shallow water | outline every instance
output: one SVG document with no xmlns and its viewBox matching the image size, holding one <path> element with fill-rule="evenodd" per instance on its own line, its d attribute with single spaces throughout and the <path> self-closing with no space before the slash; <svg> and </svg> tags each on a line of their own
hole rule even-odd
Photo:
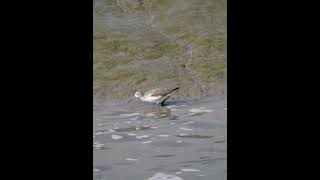
<svg viewBox="0 0 320 180">
<path fill-rule="evenodd" d="M 227 167 L 227 106 L 226 99 L 222 98 L 207 98 L 199 100 L 168 102 L 167 106 L 163 107 L 153 104 L 148 104 L 137 101 L 133 101 L 129 104 L 125 103 L 109 104 L 107 103 L 94 106 L 93 131 L 93 179 L 120 180 L 128 180 L 177 179 L 191 180 L 198 179 L 202 180 L 209 179 L 221 180 L 226 179 Z"/>
</svg>

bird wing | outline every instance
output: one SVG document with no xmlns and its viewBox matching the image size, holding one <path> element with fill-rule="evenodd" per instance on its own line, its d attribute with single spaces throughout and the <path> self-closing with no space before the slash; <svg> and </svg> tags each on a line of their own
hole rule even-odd
<svg viewBox="0 0 320 180">
<path fill-rule="evenodd" d="M 156 88 L 154 89 L 153 89 L 148 92 L 149 96 L 153 97 L 162 96 L 166 95 L 168 92 L 168 90 L 166 89 L 160 88 Z"/>
<path fill-rule="evenodd" d="M 165 96 L 178 89 L 180 88 L 171 89 L 159 88 L 155 88 L 157 89 L 153 89 L 148 92 L 148 93 L 151 97 L 158 96 Z"/>
</svg>

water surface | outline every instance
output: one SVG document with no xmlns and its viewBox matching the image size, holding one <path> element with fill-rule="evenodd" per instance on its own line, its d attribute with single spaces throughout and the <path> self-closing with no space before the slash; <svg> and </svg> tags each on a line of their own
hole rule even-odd
<svg viewBox="0 0 320 180">
<path fill-rule="evenodd" d="M 185 180 L 204 179 L 209 179 L 222 180 L 226 179 L 227 142 L 227 107 L 226 100 L 222 98 L 206 98 L 201 100 L 179 101 L 175 102 L 171 101 L 167 106 L 163 107 L 156 105 L 143 103 L 138 101 L 133 101 L 129 104 L 125 103 L 119 103 L 115 104 L 107 103 L 94 106 L 93 133 L 93 179 L 120 180 L 146 180 L 150 178 L 156 179 L 167 175 L 169 180 L 181 178 Z"/>
</svg>

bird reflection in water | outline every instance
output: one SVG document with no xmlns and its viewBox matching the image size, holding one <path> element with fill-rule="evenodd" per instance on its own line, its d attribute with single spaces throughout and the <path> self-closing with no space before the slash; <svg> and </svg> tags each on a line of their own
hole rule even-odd
<svg viewBox="0 0 320 180">
<path fill-rule="evenodd" d="M 144 108 L 143 115 L 143 116 L 149 118 L 153 118 L 157 119 L 162 118 L 171 117 L 172 115 L 171 110 L 169 108 L 162 106 L 150 106 L 145 109 Z"/>
</svg>

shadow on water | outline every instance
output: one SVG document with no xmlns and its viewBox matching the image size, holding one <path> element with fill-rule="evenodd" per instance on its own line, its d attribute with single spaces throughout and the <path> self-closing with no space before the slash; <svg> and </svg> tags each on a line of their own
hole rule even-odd
<svg viewBox="0 0 320 180">
<path fill-rule="evenodd" d="M 190 100 L 177 100 L 173 101 L 167 101 L 164 103 L 164 107 L 172 105 L 190 105 L 192 101 Z"/>
</svg>

